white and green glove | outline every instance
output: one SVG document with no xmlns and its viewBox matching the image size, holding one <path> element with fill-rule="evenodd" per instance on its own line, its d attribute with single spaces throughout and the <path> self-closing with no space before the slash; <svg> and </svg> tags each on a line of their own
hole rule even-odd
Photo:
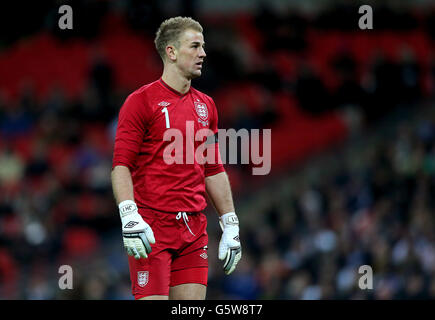
<svg viewBox="0 0 435 320">
<path fill-rule="evenodd" d="M 119 205 L 119 209 L 121 218 L 124 247 L 126 248 L 128 255 L 133 256 L 137 259 L 143 258 L 147 258 L 149 253 L 152 251 L 150 243 L 154 245 L 155 241 L 153 232 L 150 226 L 146 223 L 138 212 L 135 202 L 131 200 L 124 200 Z"/>
<path fill-rule="evenodd" d="M 219 245 L 219 249 L 218 258 L 225 261 L 223 267 L 225 274 L 229 275 L 233 272 L 241 258 L 242 253 L 239 235 L 239 223 L 238 218 L 234 212 L 230 212 L 223 215 L 219 218 L 219 223 L 221 228 L 223 232 Z"/>
</svg>

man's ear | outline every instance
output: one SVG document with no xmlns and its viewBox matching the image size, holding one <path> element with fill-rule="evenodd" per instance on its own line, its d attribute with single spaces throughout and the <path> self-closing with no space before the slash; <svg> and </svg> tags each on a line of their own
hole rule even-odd
<svg viewBox="0 0 435 320">
<path fill-rule="evenodd" d="M 177 52 L 176 47 L 172 45 L 168 45 L 167 47 L 166 45 L 166 54 L 168 59 L 173 62 L 176 60 Z"/>
</svg>

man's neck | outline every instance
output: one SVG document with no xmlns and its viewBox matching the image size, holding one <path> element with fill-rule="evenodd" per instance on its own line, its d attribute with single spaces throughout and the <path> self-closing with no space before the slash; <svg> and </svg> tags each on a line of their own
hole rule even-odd
<svg viewBox="0 0 435 320">
<path fill-rule="evenodd" d="M 165 68 L 163 72 L 162 79 L 165 83 L 173 89 L 182 94 L 184 94 L 189 91 L 191 83 L 191 80 L 186 78 L 183 76 L 178 72 L 172 68 Z"/>
</svg>

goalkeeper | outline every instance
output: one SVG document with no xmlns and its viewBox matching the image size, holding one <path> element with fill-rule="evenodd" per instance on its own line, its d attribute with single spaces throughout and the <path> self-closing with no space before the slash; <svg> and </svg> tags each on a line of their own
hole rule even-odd
<svg viewBox="0 0 435 320">
<path fill-rule="evenodd" d="M 207 219 L 203 212 L 206 206 L 206 195 L 210 198 L 219 216 L 219 224 L 222 229 L 218 255 L 226 275 L 233 272 L 242 255 L 239 234 L 239 222 L 234 208 L 229 181 L 220 159 L 216 136 L 218 129 L 218 119 L 216 107 L 212 98 L 191 87 L 191 80 L 201 75 L 205 55 L 202 25 L 190 18 L 175 17 L 163 22 L 156 33 L 155 44 L 164 64 L 161 78 L 138 89 L 128 96 L 119 113 L 112 167 L 112 185 L 115 199 L 119 207 L 124 245 L 128 255 L 132 292 L 135 299 L 205 299 L 208 275 L 207 232 Z M 202 129 L 209 129 L 206 152 L 214 156 L 215 161 L 202 164 L 195 159 L 192 163 L 187 161 L 204 141 L 183 141 L 183 146 L 191 146 L 182 149 L 183 162 L 169 163 L 165 150 L 173 143 L 163 138 L 168 129 L 177 129 L 185 140 L 189 138 L 187 122 L 192 124 L 193 134 Z M 176 155 L 181 150 L 175 150 Z"/>
</svg>

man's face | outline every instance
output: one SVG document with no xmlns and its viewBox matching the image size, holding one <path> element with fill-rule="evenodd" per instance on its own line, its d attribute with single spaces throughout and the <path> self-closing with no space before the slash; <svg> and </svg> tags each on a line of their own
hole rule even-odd
<svg viewBox="0 0 435 320">
<path fill-rule="evenodd" d="M 176 60 L 175 62 L 179 69 L 186 78 L 191 79 L 198 77 L 201 75 L 203 61 L 206 56 L 204 49 L 204 39 L 202 33 L 191 29 L 189 29 L 182 33 L 179 40 L 179 45 L 176 49 Z"/>
</svg>

